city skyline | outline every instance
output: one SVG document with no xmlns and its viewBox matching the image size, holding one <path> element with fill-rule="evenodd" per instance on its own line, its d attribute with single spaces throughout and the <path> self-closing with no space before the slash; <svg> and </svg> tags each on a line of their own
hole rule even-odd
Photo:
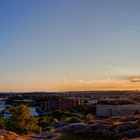
<svg viewBox="0 0 140 140">
<path fill-rule="evenodd" d="M 140 1 L 138 0 L 92 0 L 68 0 L 70 1 L 62 0 L 29 0 L 13 0 L 15 1 L 8 0 L 4 1 L 0 1 L 0 92 L 12 90 L 13 91 L 57 91 L 90 90 L 140 90 L 140 54 L 139 56 L 140 48 L 140 17 L 139 19 L 140 11 L 139 7 Z"/>
</svg>

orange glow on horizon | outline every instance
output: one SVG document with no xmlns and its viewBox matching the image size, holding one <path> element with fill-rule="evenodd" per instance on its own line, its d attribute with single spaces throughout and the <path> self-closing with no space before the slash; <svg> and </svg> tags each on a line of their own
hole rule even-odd
<svg viewBox="0 0 140 140">
<path fill-rule="evenodd" d="M 43 83 L 39 83 L 21 84 L 16 84 L 10 85 L 12 84 L 6 85 L 1 85 L 0 88 L 0 92 L 7 92 L 11 90 L 11 91 L 20 92 L 24 91 L 22 92 L 41 91 L 76 91 L 87 91 L 104 90 L 136 90 L 140 90 L 140 83 L 138 82 L 131 82 L 127 80 L 112 80 L 109 79 L 105 80 L 96 80 L 86 81 L 82 80 L 70 81 L 63 81 L 56 83 L 58 82 Z"/>
</svg>

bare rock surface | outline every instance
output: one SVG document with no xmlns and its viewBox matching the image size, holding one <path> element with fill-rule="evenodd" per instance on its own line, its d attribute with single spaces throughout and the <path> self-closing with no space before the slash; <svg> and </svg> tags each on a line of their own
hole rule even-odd
<svg viewBox="0 0 140 140">
<path fill-rule="evenodd" d="M 25 137 L 20 136 L 13 132 L 5 130 L 0 130 L 0 140 L 27 140 L 27 138 Z"/>
</svg>

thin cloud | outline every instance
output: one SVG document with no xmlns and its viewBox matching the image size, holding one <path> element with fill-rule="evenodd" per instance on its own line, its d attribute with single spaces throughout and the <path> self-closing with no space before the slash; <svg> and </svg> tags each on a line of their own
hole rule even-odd
<svg viewBox="0 0 140 140">
<path fill-rule="evenodd" d="M 72 79 L 64 78 L 61 80 L 65 83 L 70 83 L 68 84 L 72 83 L 70 84 L 74 83 L 77 84 L 75 83 L 79 84 L 77 83 L 84 85 L 84 84 L 87 85 L 91 85 L 100 84 L 98 85 L 103 84 L 125 84 L 136 83 L 140 83 L 140 76 L 123 76 L 125 77 L 121 76 L 123 77 L 114 78 L 110 79 L 112 78 L 102 79 L 93 79 L 89 80 L 81 79 Z"/>
<path fill-rule="evenodd" d="M 119 13 L 120 15 L 125 17 L 126 16 L 129 14 L 125 11 L 120 11 Z"/>
<path fill-rule="evenodd" d="M 66 78 L 63 78 L 62 81 L 65 82 L 71 82 L 71 80 Z"/>
<path fill-rule="evenodd" d="M 89 85 L 96 84 L 101 84 L 112 83 L 116 84 L 125 83 L 129 82 L 129 80 L 123 79 L 119 80 L 121 79 L 108 79 L 110 78 L 106 79 L 99 79 L 95 80 L 97 79 L 93 80 L 86 80 L 80 79 L 76 80 L 68 79 L 64 78 L 63 81 L 67 83 L 77 83 Z"/>
<path fill-rule="evenodd" d="M 77 80 L 77 82 L 84 84 L 93 84 L 95 82 L 91 80 L 92 81 L 88 80 L 90 81 L 84 80 Z"/>
<path fill-rule="evenodd" d="M 140 77 L 137 77 L 132 79 L 129 81 L 136 83 L 140 83 Z"/>
<path fill-rule="evenodd" d="M 123 76 L 118 78 L 120 78 L 120 80 L 125 80 L 129 82 L 135 83 L 139 83 L 140 81 L 140 76 Z"/>
</svg>

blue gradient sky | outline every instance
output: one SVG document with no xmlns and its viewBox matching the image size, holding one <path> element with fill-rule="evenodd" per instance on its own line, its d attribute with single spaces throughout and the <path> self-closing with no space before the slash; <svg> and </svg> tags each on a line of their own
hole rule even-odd
<svg viewBox="0 0 140 140">
<path fill-rule="evenodd" d="M 140 1 L 138 0 L 19 0 L 1 0 L 0 3 L 0 91 L 52 91 L 75 90 L 92 90 L 101 89 L 105 90 L 112 89 L 140 89 L 140 43 L 140 7 L 139 9 Z"/>
</svg>

